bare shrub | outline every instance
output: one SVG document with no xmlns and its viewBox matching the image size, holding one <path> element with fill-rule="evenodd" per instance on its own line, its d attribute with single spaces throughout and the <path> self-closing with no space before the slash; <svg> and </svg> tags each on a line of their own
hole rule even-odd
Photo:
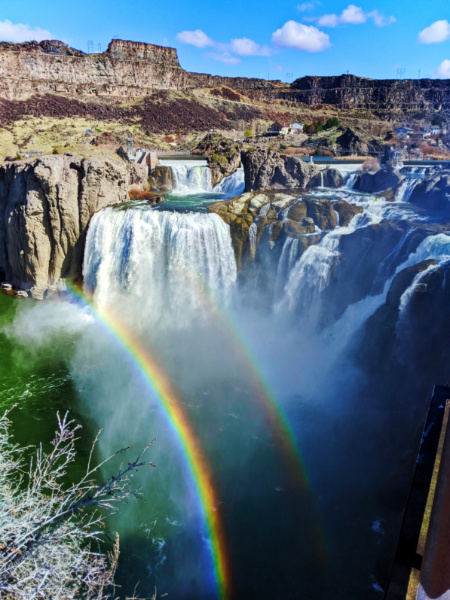
<svg viewBox="0 0 450 600">
<path fill-rule="evenodd" d="M 365 173 L 375 173 L 379 171 L 380 169 L 380 163 L 378 159 L 374 157 L 368 157 L 364 162 L 362 166 L 362 172 Z"/>
<path fill-rule="evenodd" d="M 140 466 L 154 466 L 142 458 L 150 443 L 133 462 L 122 462 L 116 475 L 98 484 L 99 471 L 114 457 L 126 452 L 128 448 L 122 449 L 96 466 L 90 466 L 98 434 L 91 449 L 85 474 L 78 483 L 66 485 L 68 468 L 76 456 L 75 444 L 77 440 L 76 433 L 79 428 L 66 414 L 63 418 L 57 415 L 58 426 L 49 453 L 45 452 L 41 443 L 29 460 L 29 449 L 12 443 L 9 431 L 11 424 L 6 411 L 0 419 L 0 597 L 28 600 L 72 600 L 76 598 L 97 599 L 111 598 L 114 591 L 113 580 L 119 552 L 117 536 L 113 551 L 108 557 L 100 551 L 92 551 L 91 545 L 98 546 L 105 535 L 105 517 L 118 510 L 117 504 L 131 496 L 139 497 L 139 492 L 130 488 L 130 477 Z"/>
<path fill-rule="evenodd" d="M 423 144 L 421 147 L 421 149 L 424 155 L 431 155 L 436 153 L 437 152 L 437 148 L 434 146 L 432 146 L 427 144 Z"/>
<path fill-rule="evenodd" d="M 141 190 L 134 188 L 129 190 L 128 194 L 131 200 L 145 200 L 156 201 L 161 198 L 161 194 L 145 190 Z"/>
</svg>

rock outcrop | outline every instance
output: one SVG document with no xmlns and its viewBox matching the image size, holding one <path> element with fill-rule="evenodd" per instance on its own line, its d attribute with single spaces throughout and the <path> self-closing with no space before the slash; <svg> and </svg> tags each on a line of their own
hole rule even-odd
<svg viewBox="0 0 450 600">
<path fill-rule="evenodd" d="M 308 188 L 317 187 L 323 186 L 329 188 L 337 188 L 341 187 L 345 185 L 345 180 L 339 170 L 332 168 L 327 167 L 309 181 L 307 185 Z"/>
<path fill-rule="evenodd" d="M 358 178 L 354 185 L 353 189 L 361 192 L 370 193 L 383 193 L 396 191 L 396 189 L 404 179 L 404 175 L 394 169 L 390 166 L 386 166 L 384 169 L 380 169 L 375 173 L 362 173 Z M 389 199 L 393 199 L 393 194 L 386 193 L 386 197 Z"/>
<path fill-rule="evenodd" d="M 0 165 L 0 272 L 2 279 L 12 283 L 15 288 L 28 290 L 34 298 L 42 298 L 48 288 L 58 288 L 61 278 L 78 279 L 81 275 L 86 230 L 92 215 L 106 206 L 123 203 L 129 200 L 128 194 L 129 188 L 144 188 L 147 183 L 147 168 L 140 165 L 127 165 L 120 161 L 91 158 L 87 160 L 77 156 L 54 155 L 42 157 L 33 161 L 19 161 Z"/>
<path fill-rule="evenodd" d="M 410 198 L 410 202 L 430 210 L 441 211 L 447 215 L 450 215 L 450 171 L 445 171 L 437 175 L 433 176 L 429 179 L 418 184 L 414 189 Z"/>
<path fill-rule="evenodd" d="M 291 84 L 289 90 L 281 89 L 275 90 L 271 93 L 272 97 L 311 105 L 328 104 L 347 109 L 364 108 L 380 115 L 398 115 L 398 110 L 419 112 L 431 110 L 450 109 L 450 80 L 423 79 L 417 80 L 384 80 L 368 79 L 348 74 L 348 75 L 322 77 L 316 76 L 307 76 L 298 79 Z"/>
<path fill-rule="evenodd" d="M 261 79 L 222 77 L 187 72 L 180 67 L 176 49 L 143 43 L 113 39 L 106 52 L 89 54 L 71 48 L 59 41 L 27 42 L 19 44 L 0 43 L 0 97 L 10 100 L 21 100 L 35 94 L 59 94 L 82 98 L 110 97 L 119 100 L 144 97 L 156 89 L 170 89 L 175 90 L 222 86 L 226 86 L 237 89 L 271 89 L 276 82 L 269 82 Z"/>
<path fill-rule="evenodd" d="M 327 198 L 316 199 L 305 194 L 299 197 L 299 192 L 279 192 L 271 189 L 258 192 L 249 192 L 231 200 L 218 202 L 210 205 L 207 211 L 216 213 L 230 226 L 232 241 L 238 267 L 241 269 L 243 258 L 254 258 L 250 244 L 249 235 L 250 227 L 254 228 L 253 244 L 258 244 L 264 232 L 268 233 L 270 243 L 282 245 L 287 238 L 294 238 L 299 240 L 299 254 L 312 244 L 317 243 L 321 238 L 321 232 L 333 229 L 337 226 L 337 213 L 341 221 L 341 214 L 345 225 L 349 223 L 352 217 L 361 212 L 362 208 L 350 204 L 344 201 L 334 202 Z"/>
<path fill-rule="evenodd" d="M 361 139 L 351 128 L 347 128 L 342 135 L 341 135 L 336 139 L 336 143 L 340 148 L 341 152 L 358 155 L 366 155 L 369 149 L 368 144 Z"/>
<path fill-rule="evenodd" d="M 158 165 L 151 173 L 149 180 L 150 189 L 155 191 L 166 192 L 170 192 L 174 189 L 175 185 L 174 176 L 172 168 L 167 166 Z"/>
<path fill-rule="evenodd" d="M 245 177 L 245 192 L 270 188 L 280 189 L 281 188 L 291 189 L 306 188 L 313 177 L 319 175 L 320 178 L 320 171 L 318 167 L 314 165 L 303 161 L 297 157 L 285 156 L 271 150 L 266 151 L 262 150 L 254 150 L 242 154 L 242 162 L 244 167 Z"/>
</svg>

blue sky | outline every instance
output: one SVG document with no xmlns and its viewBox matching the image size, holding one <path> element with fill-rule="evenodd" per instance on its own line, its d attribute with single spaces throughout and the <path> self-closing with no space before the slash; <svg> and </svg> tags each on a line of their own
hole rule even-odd
<svg viewBox="0 0 450 600">
<path fill-rule="evenodd" d="M 219 2 L 164 0 L 160 2 L 136 0 L 132 3 L 114 0 L 79 0 L 75 3 L 62 0 L 23 0 L 14 3 L 2 0 L 0 12 L 0 39 L 11 41 L 30 39 L 60 39 L 81 50 L 87 51 L 87 41 L 92 39 L 96 51 L 99 43 L 104 51 L 112 37 L 173 46 L 178 49 L 181 66 L 188 70 L 222 75 L 249 76 L 286 80 L 292 74 L 294 79 L 306 75 L 339 75 L 348 71 L 356 75 L 378 78 L 395 78 L 399 67 L 406 69 L 406 78 L 428 77 L 437 76 L 450 78 L 450 0 L 414 3 L 409 0 L 378 0 L 350 3 L 335 0 L 262 2 L 258 0 L 223 0 Z"/>
</svg>

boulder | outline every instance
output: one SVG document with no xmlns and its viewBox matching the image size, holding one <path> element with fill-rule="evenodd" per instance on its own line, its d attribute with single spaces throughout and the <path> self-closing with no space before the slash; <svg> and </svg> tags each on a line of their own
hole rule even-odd
<svg viewBox="0 0 450 600">
<path fill-rule="evenodd" d="M 356 190 L 367 193 L 378 193 L 385 192 L 389 190 L 395 190 L 403 180 L 404 176 L 390 166 L 387 166 L 383 169 L 381 169 L 375 173 L 364 173 L 359 176 L 355 184 L 353 189 Z"/>
<path fill-rule="evenodd" d="M 369 152 L 368 144 L 361 139 L 351 128 L 347 128 L 345 132 L 340 136 L 336 139 L 336 143 L 340 149 L 341 153 L 346 154 L 365 155 Z"/>
<path fill-rule="evenodd" d="M 242 153 L 242 162 L 244 167 L 245 179 L 245 192 L 274 187 L 290 189 L 301 188 L 305 188 L 313 177 L 319 173 L 319 169 L 315 165 L 302 161 L 299 157 L 285 156 L 273 151 L 253 150 L 255 151 Z"/>
<path fill-rule="evenodd" d="M 149 180 L 150 180 L 150 188 L 153 190 L 163 192 L 170 192 L 174 189 L 175 185 L 174 177 L 172 168 L 167 166 L 158 165 L 151 173 Z"/>
<path fill-rule="evenodd" d="M 440 211 L 450 216 L 450 171 L 444 171 L 420 183 L 415 187 L 410 197 L 410 202 L 427 209 L 432 210 Z"/>
<path fill-rule="evenodd" d="M 334 210 L 338 213 L 339 217 L 339 226 L 344 227 L 348 226 L 353 217 L 362 212 L 363 212 L 362 206 L 355 205 L 342 200 L 339 200 L 333 204 Z"/>
<path fill-rule="evenodd" d="M 312 219 L 317 226 L 322 230 L 334 229 L 337 224 L 337 218 L 331 201 L 327 199 L 317 199 L 305 198 L 304 201 L 307 207 L 307 216 Z"/>
<path fill-rule="evenodd" d="M 329 188 L 337 188 L 341 187 L 345 185 L 345 181 L 343 176 L 337 169 L 331 168 L 327 168 L 320 173 L 316 175 L 308 182 L 307 187 L 310 188 L 323 186 Z"/>
</svg>

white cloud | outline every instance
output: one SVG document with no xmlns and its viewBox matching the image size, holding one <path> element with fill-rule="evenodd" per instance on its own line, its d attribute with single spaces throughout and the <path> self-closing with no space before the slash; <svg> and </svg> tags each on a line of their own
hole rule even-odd
<svg viewBox="0 0 450 600">
<path fill-rule="evenodd" d="M 394 16 L 386 17 L 377 10 L 366 12 L 360 7 L 350 4 L 342 11 L 341 15 L 333 14 L 328 14 L 324 15 L 317 20 L 317 25 L 325 27 L 336 27 L 342 24 L 351 24 L 356 25 L 365 23 L 370 19 L 372 19 L 376 26 L 381 27 L 394 23 L 396 20 Z"/>
<path fill-rule="evenodd" d="M 198 48 L 213 47 L 217 52 L 211 52 L 206 55 L 209 58 L 220 61 L 226 64 L 236 64 L 242 61 L 236 56 L 269 56 L 273 53 L 267 45 L 261 45 L 249 38 L 237 38 L 233 39 L 228 43 L 217 42 L 210 38 L 206 33 L 199 29 L 192 31 L 184 31 L 177 34 L 177 39 L 182 43 L 191 45 Z"/>
<path fill-rule="evenodd" d="M 242 61 L 237 57 L 232 55 L 228 52 L 211 52 L 205 54 L 205 57 L 221 62 L 225 64 L 237 64 Z"/>
<path fill-rule="evenodd" d="M 248 38 L 241 38 L 237 39 L 232 39 L 229 46 L 230 51 L 240 56 L 271 56 L 271 51 L 269 47 L 265 45 L 261 45 Z"/>
<path fill-rule="evenodd" d="M 310 10 L 313 10 L 315 6 L 313 2 L 304 2 L 306 3 L 299 4 L 297 7 L 298 10 L 302 12 Z"/>
<path fill-rule="evenodd" d="M 36 41 L 49 40 L 53 39 L 52 34 L 48 31 L 39 27 L 32 28 L 28 25 L 22 24 L 21 23 L 15 24 L 8 20 L 0 21 L 0 39 L 4 41 L 19 43 L 27 41 Z"/>
<path fill-rule="evenodd" d="M 202 48 L 215 45 L 214 41 L 206 34 L 202 30 L 198 29 L 193 31 L 183 31 L 177 34 L 177 39 L 182 43 L 192 45 L 198 48 Z"/>
<path fill-rule="evenodd" d="M 446 78 L 450 79 L 450 60 L 444 60 L 440 65 L 433 75 L 439 78 Z"/>
<path fill-rule="evenodd" d="M 431 25 L 423 30 L 418 34 L 418 42 L 423 44 L 442 43 L 450 38 L 450 23 L 446 20 L 440 20 L 435 22 Z"/>
<path fill-rule="evenodd" d="M 330 46 L 329 36 L 315 27 L 306 25 L 290 20 L 283 25 L 283 27 L 275 31 L 272 36 L 272 40 L 273 44 L 279 47 L 284 47 L 311 52 L 319 52 L 324 50 Z"/>
</svg>

